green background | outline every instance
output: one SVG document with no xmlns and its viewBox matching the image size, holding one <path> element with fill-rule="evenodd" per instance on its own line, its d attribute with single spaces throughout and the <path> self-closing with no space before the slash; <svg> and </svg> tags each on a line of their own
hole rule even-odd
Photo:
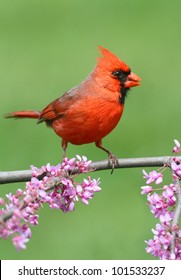
<svg viewBox="0 0 181 280">
<path fill-rule="evenodd" d="M 41 110 L 50 102 L 85 78 L 95 65 L 98 54 L 97 46 L 101 45 L 109 49 L 127 63 L 142 79 L 142 86 L 132 89 L 128 97 L 123 117 L 115 130 L 104 139 L 104 145 L 119 157 L 141 157 L 167 155 L 171 154 L 174 139 L 180 139 L 180 106 L 181 22 L 180 18 L 181 0 L 175 0 L 171 1 L 157 0 L 148 1 L 144 0 L 94 0 L 88 1 L 78 0 L 74 1 L 62 0 L 17 0 L 13 1 L 5 0 L 0 2 L 0 115 L 20 109 L 30 109 Z M 97 172 L 91 175 L 96 178 L 100 177 L 102 192 L 96 194 L 88 207 L 78 202 L 75 212 L 64 214 L 57 210 L 50 210 L 47 206 L 40 210 L 39 226 L 31 228 L 33 235 L 25 250 L 16 252 L 10 240 L 0 240 L 0 259 L 153 259 L 145 251 L 145 241 L 152 237 L 151 229 L 156 223 L 146 204 L 146 197 L 140 195 L 140 187 L 146 184 L 142 177 L 141 169 L 121 169 L 115 171 L 112 176 L 109 171 Z M 52 164 L 57 164 L 61 158 L 60 138 L 43 124 L 39 125 L 33 120 L 8 120 L 0 117 L 0 171 L 29 169 L 30 164 L 40 167 L 48 162 Z M 68 156 L 73 157 L 77 154 L 84 155 L 94 161 L 106 158 L 105 154 L 96 148 L 93 144 L 80 146 L 69 145 Z M 15 191 L 18 187 L 23 188 L 25 183 L 2 185 L 0 195 Z M 164 181 L 169 183 L 169 174 Z"/>
</svg>

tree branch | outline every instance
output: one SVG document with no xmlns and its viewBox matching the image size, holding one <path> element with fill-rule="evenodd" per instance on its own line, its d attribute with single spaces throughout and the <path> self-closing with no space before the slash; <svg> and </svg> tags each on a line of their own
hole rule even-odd
<svg viewBox="0 0 181 280">
<path fill-rule="evenodd" d="M 162 156 L 160 157 L 155 157 L 135 158 L 126 158 L 118 159 L 118 164 L 119 165 L 115 166 L 115 169 L 121 168 L 125 168 L 146 167 L 157 167 L 165 165 L 170 163 L 172 157 L 168 156 Z M 17 182 L 23 182 L 30 181 L 32 176 L 32 171 L 30 170 L 21 170 L 19 171 L 4 171 L 0 172 L 0 184 L 12 183 Z M 112 168 L 109 164 L 108 160 L 101 160 L 103 161 L 92 162 L 90 166 L 93 169 L 95 169 L 95 171 L 99 171 L 103 170 L 112 169 Z M 181 157 L 177 157 L 180 159 L 181 161 Z"/>
</svg>

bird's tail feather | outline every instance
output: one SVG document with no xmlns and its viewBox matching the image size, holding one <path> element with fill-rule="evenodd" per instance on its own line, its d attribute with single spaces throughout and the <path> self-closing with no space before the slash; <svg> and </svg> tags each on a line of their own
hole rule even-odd
<svg viewBox="0 0 181 280">
<path fill-rule="evenodd" d="M 41 112 L 37 111 L 15 111 L 17 112 L 13 112 L 5 115 L 4 117 L 7 118 L 33 118 L 38 119 L 40 116 Z"/>
</svg>

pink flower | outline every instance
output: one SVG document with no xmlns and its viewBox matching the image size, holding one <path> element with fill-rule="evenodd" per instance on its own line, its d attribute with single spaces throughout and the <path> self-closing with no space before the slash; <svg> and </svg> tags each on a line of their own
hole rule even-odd
<svg viewBox="0 0 181 280">
<path fill-rule="evenodd" d="M 31 181 L 27 182 L 25 190 L 17 189 L 15 196 L 11 193 L 7 195 L 8 204 L 0 198 L 0 204 L 5 205 L 5 209 L 0 210 L 0 215 L 8 215 L 9 211 L 13 213 L 8 220 L 1 224 L 0 231 L 0 237 L 5 239 L 12 235 L 16 234 L 12 239 L 13 243 L 17 250 L 24 249 L 26 248 L 26 244 L 31 236 L 31 231 L 29 226 L 33 226 L 38 225 L 38 212 L 41 206 L 46 203 L 49 204 L 50 208 L 62 210 L 64 213 L 72 211 L 75 209 L 75 203 L 79 201 L 79 198 L 85 205 L 89 204 L 89 200 L 93 197 L 95 192 L 99 192 L 101 189 L 99 185 L 100 184 L 99 180 L 93 179 L 89 176 L 81 182 L 74 179 L 80 174 L 90 171 L 89 167 L 91 163 L 85 156 L 82 157 L 78 156 L 75 158 L 69 159 L 65 158 L 62 163 L 52 167 L 49 163 L 39 169 L 31 165 L 32 173 Z"/>
<path fill-rule="evenodd" d="M 68 211 L 70 211 L 70 212 L 74 210 L 75 204 L 73 201 L 71 201 L 68 207 Z"/>
<path fill-rule="evenodd" d="M 38 225 L 38 217 L 40 217 L 36 214 L 37 215 L 29 215 L 29 221 L 30 225 Z"/>
<path fill-rule="evenodd" d="M 149 203 L 151 211 L 157 219 L 161 214 L 165 213 L 166 210 L 165 209 L 166 207 L 162 196 L 161 196 L 156 193 L 151 194 L 153 195 L 148 194 L 147 199 Z"/>
<path fill-rule="evenodd" d="M 23 224 L 22 227 L 22 232 L 23 236 L 29 239 L 30 237 L 31 239 L 32 234 L 30 229 L 27 224 Z"/>
<path fill-rule="evenodd" d="M 181 260 L 181 233 L 180 226 L 178 222 L 173 225 L 174 214 L 175 209 L 176 199 L 176 195 L 180 190 L 180 186 L 175 185 L 172 183 L 168 185 L 164 185 L 162 189 L 162 193 L 156 193 L 150 194 L 151 190 L 149 186 L 141 187 L 143 195 L 146 192 L 149 206 L 152 213 L 154 214 L 155 218 L 159 218 L 159 223 L 156 224 L 156 228 L 151 230 L 154 235 L 152 240 L 146 241 L 147 245 L 146 252 L 151 254 L 156 257 L 158 257 L 163 260 L 165 259 L 172 260 L 176 259 L 177 260 Z M 174 157 L 170 165 L 172 170 L 172 176 L 173 180 L 177 180 L 181 178 L 181 162 L 179 157 Z M 147 180 L 147 184 L 155 181 L 156 184 L 162 182 L 163 175 L 154 171 L 153 171 L 148 174 L 143 170 L 144 178 L 148 179 Z M 180 147 L 180 143 L 176 140 L 174 140 L 176 146 L 174 147 L 173 152 L 177 153 L 181 152 Z M 171 246 L 172 242 L 174 242 L 174 246 Z M 161 191 L 160 187 L 158 190 Z"/>
<path fill-rule="evenodd" d="M 90 160 L 88 162 L 87 157 L 83 156 L 81 157 L 78 155 L 76 155 L 76 156 L 78 160 L 76 163 L 76 165 L 81 172 L 82 173 L 87 173 L 89 171 L 90 171 L 89 165 L 93 162 Z"/>
<path fill-rule="evenodd" d="M 180 162 L 176 162 L 174 159 L 171 163 L 171 168 L 175 173 L 177 175 L 180 177 L 181 177 L 181 163 Z"/>
<path fill-rule="evenodd" d="M 16 250 L 25 249 L 26 249 L 26 247 L 25 242 L 26 244 L 29 240 L 29 238 L 25 237 L 21 235 L 22 236 L 16 236 L 12 238 L 13 244 L 15 246 Z"/>
<path fill-rule="evenodd" d="M 66 158 L 65 157 L 61 165 L 61 169 L 65 170 L 66 171 L 70 171 L 74 169 L 75 169 L 76 165 L 76 159 L 74 158 L 70 159 Z"/>
<path fill-rule="evenodd" d="M 169 206 L 174 206 L 176 202 L 175 191 L 174 193 L 173 189 L 167 186 L 164 187 L 165 191 L 163 191 L 163 197 L 165 198 L 168 205 Z"/>
<path fill-rule="evenodd" d="M 147 174 L 145 170 L 143 170 L 143 171 L 144 176 L 142 177 L 147 179 L 146 184 L 151 184 L 149 183 L 155 182 L 156 185 L 160 184 L 160 182 L 161 184 L 163 180 L 163 176 L 162 174 L 157 172 L 157 171 L 154 170 L 148 173 L 150 174 Z"/>
<path fill-rule="evenodd" d="M 170 220 L 171 222 L 173 220 L 173 216 L 172 218 L 171 213 L 167 212 L 165 214 L 161 214 L 159 218 L 160 218 L 160 222 L 164 225 L 166 226 L 170 226 Z"/>
<path fill-rule="evenodd" d="M 60 171 L 61 165 L 59 164 L 56 166 L 51 166 L 49 162 L 46 166 L 46 170 L 50 173 L 51 176 L 58 176 Z"/>
<path fill-rule="evenodd" d="M 174 141 L 175 145 L 172 151 L 173 153 L 177 154 L 181 152 L 180 145 L 179 141 L 175 139 Z"/>
<path fill-rule="evenodd" d="M 168 231 L 165 235 L 161 235 L 159 238 L 160 244 L 164 245 L 162 246 L 164 247 L 162 248 L 167 250 L 169 245 L 170 245 L 173 239 L 173 237 L 171 233 L 169 232 Z"/>
<path fill-rule="evenodd" d="M 156 257 L 159 256 L 161 249 L 161 244 L 156 240 L 150 239 L 149 241 L 145 241 L 147 244 L 146 252 L 149 253 L 150 253 L 154 256 Z"/>
<path fill-rule="evenodd" d="M 99 186 L 99 179 L 97 180 L 93 179 L 93 181 L 89 175 L 88 179 L 84 179 L 82 185 L 77 185 L 76 191 L 77 189 L 77 194 L 81 199 L 82 202 L 87 205 L 89 204 L 88 200 L 89 200 L 94 196 L 94 192 L 98 192 L 102 189 Z"/>
<path fill-rule="evenodd" d="M 156 227 L 156 229 L 152 229 L 152 232 L 155 234 L 153 235 L 161 236 L 159 235 L 164 235 L 165 233 L 165 226 L 161 225 L 163 224 L 158 224 L 157 222 Z"/>
<path fill-rule="evenodd" d="M 142 186 L 141 189 L 142 189 L 141 194 L 147 194 L 153 191 L 153 188 L 150 186 Z"/>
</svg>

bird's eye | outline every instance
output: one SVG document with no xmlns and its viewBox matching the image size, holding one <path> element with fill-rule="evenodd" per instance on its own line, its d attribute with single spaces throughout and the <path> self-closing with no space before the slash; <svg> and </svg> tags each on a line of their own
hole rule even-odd
<svg viewBox="0 0 181 280">
<path fill-rule="evenodd" d="M 124 71 L 120 69 L 113 71 L 112 74 L 114 76 L 120 80 L 124 79 L 131 73 L 131 69 L 127 70 L 129 71 Z"/>
<path fill-rule="evenodd" d="M 122 70 L 116 70 L 112 72 L 113 76 L 118 77 L 116 78 L 121 78 L 122 74 L 123 74 Z"/>
</svg>

